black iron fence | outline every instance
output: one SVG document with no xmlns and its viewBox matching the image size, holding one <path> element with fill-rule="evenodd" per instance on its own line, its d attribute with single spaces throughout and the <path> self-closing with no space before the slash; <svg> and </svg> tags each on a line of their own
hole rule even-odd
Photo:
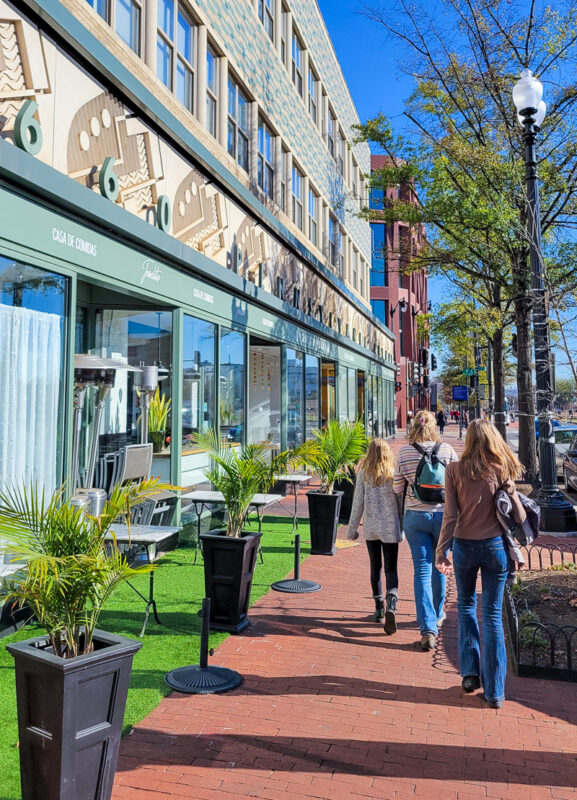
<svg viewBox="0 0 577 800">
<path fill-rule="evenodd" d="M 504 613 L 508 629 L 514 670 L 520 676 L 552 679 L 577 682 L 577 626 L 548 623 L 536 619 L 530 608 L 520 615 L 511 586 L 507 586 L 505 592 Z M 546 569 L 559 564 L 577 563 L 577 546 L 551 544 L 537 544 L 522 549 L 526 558 L 527 568 L 534 570 Z"/>
</svg>

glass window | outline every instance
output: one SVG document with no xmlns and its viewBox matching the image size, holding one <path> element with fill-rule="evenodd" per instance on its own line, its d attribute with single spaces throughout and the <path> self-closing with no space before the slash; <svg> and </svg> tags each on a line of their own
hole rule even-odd
<svg viewBox="0 0 577 800">
<path fill-rule="evenodd" d="M 65 434 L 62 422 L 63 389 L 65 384 L 64 367 L 64 345 L 66 338 L 67 278 L 6 258 L 0 257 L 0 382 L 2 401 L 0 405 L 0 485 L 19 487 L 36 483 L 51 493 L 62 481 L 62 451 Z"/>
<path fill-rule="evenodd" d="M 286 211 L 286 186 L 287 182 L 288 160 L 288 152 L 283 147 L 281 150 L 280 181 L 280 204 L 282 212 Z"/>
<path fill-rule="evenodd" d="M 297 34 L 293 32 L 292 39 L 292 79 L 297 89 L 298 93 L 302 96 L 303 92 L 303 47 Z"/>
<path fill-rule="evenodd" d="M 193 452 L 198 449 L 192 439 L 193 435 L 215 425 L 215 355 L 216 325 L 185 314 L 184 319 L 183 333 L 182 448 L 185 453 Z"/>
<path fill-rule="evenodd" d="M 314 245 L 318 245 L 318 206 L 319 196 L 309 187 L 308 205 L 309 223 L 309 238 Z"/>
<path fill-rule="evenodd" d="M 159 34 L 157 38 L 157 75 L 160 79 L 171 91 L 173 87 L 172 78 L 173 71 L 172 68 L 172 48 L 168 42 Z"/>
<path fill-rule="evenodd" d="M 339 365 L 338 372 L 338 388 L 339 410 L 339 419 L 345 422 L 348 418 L 348 369 L 341 365 Z"/>
<path fill-rule="evenodd" d="M 318 122 L 318 81 L 312 68 L 309 68 L 308 82 L 309 100 L 309 112 L 315 124 Z"/>
<path fill-rule="evenodd" d="M 258 133 L 258 162 L 257 169 L 259 186 L 269 198 L 274 199 L 274 178 L 273 155 L 273 134 L 265 123 L 261 120 L 259 124 Z"/>
<path fill-rule="evenodd" d="M 377 318 L 381 322 L 388 326 L 388 301 L 381 299 L 371 299 L 371 305 L 373 313 Z"/>
<path fill-rule="evenodd" d="M 340 260 L 342 240 L 338 222 L 331 214 L 329 217 L 329 261 L 334 267 L 339 266 Z"/>
<path fill-rule="evenodd" d="M 387 286 L 387 276 L 386 225 L 377 223 L 371 225 L 372 252 L 371 273 L 371 285 L 376 286 Z"/>
<path fill-rule="evenodd" d="M 304 417 L 303 413 L 304 393 L 304 354 L 292 349 L 287 349 L 287 447 L 291 449 L 301 444 L 304 439 Z"/>
<path fill-rule="evenodd" d="M 286 46 L 287 40 L 287 12 L 283 10 L 281 17 L 281 60 L 284 65 L 286 63 L 287 53 Z"/>
<path fill-rule="evenodd" d="M 237 442 L 241 443 L 244 439 L 245 413 L 245 336 L 241 332 L 226 328 L 222 328 L 220 334 L 220 415 L 221 437 L 232 443 Z"/>
<path fill-rule="evenodd" d="M 305 360 L 305 396 L 306 418 L 305 437 L 307 441 L 313 438 L 313 431 L 319 429 L 319 413 L 320 389 L 319 360 L 316 356 L 306 355 Z"/>
<path fill-rule="evenodd" d="M 349 421 L 354 422 L 357 417 L 357 374 L 355 369 L 349 368 L 348 371 L 348 407 Z"/>
<path fill-rule="evenodd" d="M 138 54 L 140 54 L 140 37 L 141 15 L 141 5 L 133 0 L 116 0 L 116 32 L 125 43 Z"/>
<path fill-rule="evenodd" d="M 321 426 L 325 427 L 329 420 L 335 419 L 336 415 L 336 366 L 334 362 L 326 361 L 323 360 L 321 366 Z"/>
<path fill-rule="evenodd" d="M 95 10 L 100 16 L 108 22 L 110 21 L 108 0 L 87 0 L 88 2 Z"/>
<path fill-rule="evenodd" d="M 194 36 L 196 27 L 185 13 L 179 9 L 177 20 L 177 39 L 176 94 L 177 98 L 189 111 L 193 111 L 194 93 Z"/>
<path fill-rule="evenodd" d="M 292 218 L 296 225 L 301 229 L 303 224 L 303 176 L 296 166 L 293 166 L 292 173 Z"/>
<path fill-rule="evenodd" d="M 329 113 L 327 123 L 327 128 L 328 146 L 330 154 L 334 157 L 336 157 L 336 130 L 337 126 L 336 119 L 334 115 L 329 108 Z"/>
<path fill-rule="evenodd" d="M 229 154 L 235 158 L 237 162 L 244 170 L 248 172 L 249 130 L 249 101 L 246 95 L 234 80 L 229 79 L 228 88 L 228 129 L 227 146 Z"/>
<path fill-rule="evenodd" d="M 218 85 L 218 59 L 215 53 L 209 45 L 207 48 L 207 84 L 206 107 L 206 128 L 215 138 L 217 130 L 217 107 Z"/>
<path fill-rule="evenodd" d="M 157 75 L 168 88 L 175 92 L 178 99 L 188 110 L 193 111 L 193 89 L 194 71 L 193 66 L 194 38 L 195 26 L 186 13 L 171 0 L 159 0 L 158 11 L 157 46 Z"/>
<path fill-rule="evenodd" d="M 280 378 L 281 362 L 281 350 L 279 346 L 257 345 L 251 344 L 250 349 L 249 376 L 249 415 L 248 419 L 249 439 L 250 443 L 266 442 L 270 443 L 271 450 L 279 450 L 281 439 L 281 382 Z"/>
<path fill-rule="evenodd" d="M 370 190 L 369 201 L 369 205 L 370 209 L 377 210 L 384 210 L 384 205 L 385 193 L 383 189 L 378 189 L 374 188 Z"/>
<path fill-rule="evenodd" d="M 352 255 L 352 263 L 351 267 L 352 277 L 352 285 L 354 289 L 357 289 L 358 275 L 359 254 L 357 250 L 353 248 Z"/>
<path fill-rule="evenodd" d="M 270 39 L 274 42 L 274 0 L 259 0 L 258 5 L 259 17 Z"/>
<path fill-rule="evenodd" d="M 341 175 L 344 175 L 345 144 L 345 140 L 343 134 L 338 130 L 336 137 L 337 151 L 336 155 L 337 167 Z"/>
</svg>

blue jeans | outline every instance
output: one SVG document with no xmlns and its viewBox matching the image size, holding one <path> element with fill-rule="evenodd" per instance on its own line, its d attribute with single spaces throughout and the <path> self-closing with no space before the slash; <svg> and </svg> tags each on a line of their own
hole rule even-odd
<svg viewBox="0 0 577 800">
<path fill-rule="evenodd" d="M 502 619 L 502 604 L 508 569 L 507 553 L 501 535 L 493 538 L 482 540 L 467 540 L 455 538 L 453 542 L 453 563 L 458 593 L 458 617 L 460 670 L 462 676 L 479 675 L 487 700 L 504 700 L 504 692 L 507 662 Z M 483 644 L 482 657 L 480 635 L 477 614 L 476 582 L 479 568 L 481 572 L 482 590 L 482 626 Z"/>
<path fill-rule="evenodd" d="M 446 580 L 444 575 L 438 571 L 434 565 L 435 561 L 435 551 L 439 538 L 443 517 L 443 512 L 433 512 L 413 511 L 407 510 L 404 515 L 403 522 L 403 529 L 410 547 L 414 569 L 414 591 L 417 615 L 417 619 L 421 633 L 430 632 L 437 636 L 438 630 L 437 621 L 442 617 L 445 598 L 445 592 Z"/>
</svg>

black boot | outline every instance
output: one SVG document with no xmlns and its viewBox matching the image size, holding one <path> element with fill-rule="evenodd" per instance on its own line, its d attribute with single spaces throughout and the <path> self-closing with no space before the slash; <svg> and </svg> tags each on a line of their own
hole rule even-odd
<svg viewBox="0 0 577 800">
<path fill-rule="evenodd" d="M 383 598 L 375 598 L 375 621 L 378 623 L 382 622 L 385 615 L 385 606 Z"/>
<path fill-rule="evenodd" d="M 397 595 L 389 592 L 386 596 L 386 608 L 384 630 L 387 635 L 392 635 L 397 632 L 396 617 Z"/>
</svg>

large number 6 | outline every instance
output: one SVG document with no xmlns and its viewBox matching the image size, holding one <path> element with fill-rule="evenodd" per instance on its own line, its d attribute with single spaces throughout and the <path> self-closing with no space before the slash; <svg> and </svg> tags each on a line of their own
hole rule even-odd
<svg viewBox="0 0 577 800">
<path fill-rule="evenodd" d="M 169 232 L 171 220 L 171 207 L 169 198 L 165 194 L 158 197 L 157 208 L 157 225 L 163 232 Z"/>
<path fill-rule="evenodd" d="M 99 176 L 99 186 L 101 195 L 113 202 L 115 202 L 118 196 L 119 188 L 118 178 L 114 170 L 115 160 L 114 158 L 109 156 L 105 158 Z"/>
<path fill-rule="evenodd" d="M 40 124 L 33 116 L 38 109 L 38 104 L 33 100 L 26 100 L 17 114 L 14 127 L 14 135 L 16 144 L 18 147 L 31 155 L 37 155 L 42 147 L 42 134 Z"/>
</svg>

